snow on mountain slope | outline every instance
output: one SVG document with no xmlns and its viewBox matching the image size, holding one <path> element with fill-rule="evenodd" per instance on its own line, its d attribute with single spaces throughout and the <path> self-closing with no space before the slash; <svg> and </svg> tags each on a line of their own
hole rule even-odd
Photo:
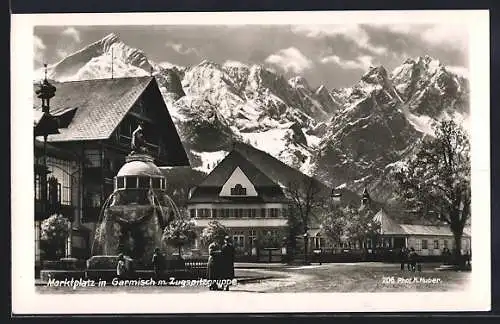
<svg viewBox="0 0 500 324">
<path fill-rule="evenodd" d="M 376 199 L 386 200 L 392 193 L 393 189 L 387 176 L 388 170 L 417 150 L 422 137 L 433 135 L 433 124 L 445 118 L 453 118 L 467 127 L 468 115 L 468 83 L 466 79 L 449 71 L 437 60 L 427 56 L 407 60 L 389 74 L 382 66 L 370 68 L 362 77 L 360 81 L 351 88 L 331 91 L 333 96 L 344 99 L 344 107 L 326 123 L 326 130 L 319 145 L 319 154 L 316 162 L 321 178 L 335 186 L 344 183 L 352 190 L 362 190 L 363 185 L 371 188 Z"/>
<path fill-rule="evenodd" d="M 314 174 L 333 186 L 342 186 L 358 192 L 366 185 L 373 191 L 374 198 L 386 199 L 391 189 L 386 178 L 387 172 L 415 150 L 422 136 L 432 135 L 432 124 L 444 118 L 453 118 L 469 128 L 469 88 L 466 70 L 448 67 L 428 56 L 408 59 L 390 72 L 381 66 L 370 68 L 354 86 L 329 91 L 322 85 L 312 88 L 304 77 L 296 76 L 288 80 L 275 71 L 259 65 L 249 65 L 231 60 L 221 64 L 206 60 L 187 68 L 166 62 L 156 63 L 148 59 L 146 53 L 128 46 L 113 33 L 50 66 L 48 70 L 48 77 L 59 81 L 85 79 L 110 78 L 112 62 L 114 77 L 154 75 L 194 168 L 208 173 L 235 141 L 243 141 L 267 153 L 292 167 L 310 175 Z"/>
<path fill-rule="evenodd" d="M 203 152 L 191 151 L 191 153 L 197 157 L 198 157 L 201 162 L 199 166 L 198 166 L 193 169 L 209 174 L 221 160 L 222 161 L 229 152 L 228 151 L 220 150 L 222 151 L 207 152 Z"/>
</svg>

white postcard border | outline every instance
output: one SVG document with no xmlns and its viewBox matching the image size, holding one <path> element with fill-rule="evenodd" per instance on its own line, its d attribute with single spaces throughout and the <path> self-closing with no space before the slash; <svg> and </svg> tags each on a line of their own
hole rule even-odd
<svg viewBox="0 0 500 324">
<path fill-rule="evenodd" d="M 291 12 L 185 13 L 74 14 L 13 15 L 11 33 L 11 94 L 12 100 L 11 113 L 12 217 L 12 310 L 14 314 L 34 313 L 45 314 L 94 313 L 180 313 L 271 312 L 358 312 L 391 311 L 485 311 L 491 308 L 490 212 L 489 93 L 489 13 L 485 10 L 458 11 L 391 11 Z M 34 277 L 34 246 L 33 205 L 30 201 L 33 194 L 32 86 L 33 76 L 33 27 L 39 25 L 168 25 L 221 24 L 228 25 L 251 24 L 315 24 L 390 23 L 399 24 L 422 23 L 444 23 L 466 25 L 469 30 L 471 105 L 472 205 L 472 233 L 474 249 L 474 268 L 470 287 L 464 287 L 464 292 L 400 293 L 292 293 L 264 294 L 237 292 L 216 292 L 161 294 L 120 293 L 88 294 L 41 294 L 35 292 Z"/>
</svg>

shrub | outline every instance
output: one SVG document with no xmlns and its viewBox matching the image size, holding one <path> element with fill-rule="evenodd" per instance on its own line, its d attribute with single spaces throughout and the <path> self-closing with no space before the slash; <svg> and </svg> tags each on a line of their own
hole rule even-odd
<svg viewBox="0 0 500 324">
<path fill-rule="evenodd" d="M 64 256 L 65 246 L 66 240 L 68 239 L 70 232 L 70 221 L 66 218 L 61 215 L 55 214 L 46 219 L 42 221 L 41 226 L 41 239 L 43 243 L 45 252 L 48 259 L 57 259 Z"/>
<path fill-rule="evenodd" d="M 163 233 L 162 240 L 168 245 L 178 248 L 179 254 L 179 258 L 181 258 L 181 250 L 183 246 L 191 244 L 196 238 L 196 233 L 194 225 L 192 222 L 184 219 L 175 219 L 165 228 Z"/>
<path fill-rule="evenodd" d="M 206 228 L 204 228 L 202 232 L 201 237 L 202 244 L 206 247 L 213 242 L 220 244 L 218 245 L 222 245 L 224 240 L 225 236 L 229 235 L 229 232 L 225 226 L 216 221 L 211 221 Z"/>
</svg>

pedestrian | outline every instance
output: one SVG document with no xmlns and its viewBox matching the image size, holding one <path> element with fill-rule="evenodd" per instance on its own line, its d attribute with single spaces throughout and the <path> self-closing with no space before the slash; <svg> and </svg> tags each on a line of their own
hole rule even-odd
<svg viewBox="0 0 500 324">
<path fill-rule="evenodd" d="M 409 263 L 412 272 L 415 272 L 416 268 L 417 260 L 418 255 L 413 247 L 410 249 L 409 256 Z"/>
<path fill-rule="evenodd" d="M 118 278 L 123 279 L 125 278 L 127 273 L 127 269 L 124 256 L 123 254 L 119 254 L 118 259 L 116 271 Z"/>
<path fill-rule="evenodd" d="M 233 245 L 232 245 L 230 237 L 226 236 L 224 240 L 224 244 L 221 249 L 221 265 L 223 270 L 223 274 L 222 279 L 227 280 L 232 280 L 234 277 L 234 260 L 235 250 Z M 224 290 L 229 290 L 229 284 L 224 285 Z"/>
<path fill-rule="evenodd" d="M 211 282 L 209 286 L 209 290 L 219 290 L 216 282 L 219 278 L 220 272 L 220 256 L 221 250 L 220 252 L 219 245 L 215 242 L 211 242 L 208 248 L 209 255 L 207 267 L 208 273 L 207 272 L 208 278 Z"/>
<path fill-rule="evenodd" d="M 408 252 L 406 247 L 403 247 L 400 252 L 400 259 L 401 265 L 401 269 L 403 272 L 405 268 L 405 264 L 407 263 L 408 256 Z"/>
<path fill-rule="evenodd" d="M 154 253 L 152 257 L 152 263 L 154 272 L 155 280 L 156 280 L 160 279 L 163 268 L 163 256 L 161 253 L 159 248 L 155 248 Z"/>
</svg>

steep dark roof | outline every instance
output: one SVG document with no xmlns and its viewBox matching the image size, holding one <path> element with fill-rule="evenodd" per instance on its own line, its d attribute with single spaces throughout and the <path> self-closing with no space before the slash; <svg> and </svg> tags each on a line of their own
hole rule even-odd
<svg viewBox="0 0 500 324">
<path fill-rule="evenodd" d="M 238 166 L 241 169 L 252 183 L 255 186 L 274 186 L 278 185 L 259 169 L 261 166 L 258 168 L 244 157 L 237 151 L 233 150 L 224 158 L 204 180 L 199 186 L 201 187 L 218 186 L 222 187 L 226 181 Z"/>
<path fill-rule="evenodd" d="M 197 202 L 236 202 L 240 201 L 249 202 L 283 202 L 287 200 L 279 184 L 273 180 L 260 170 L 261 165 L 257 166 L 248 160 L 237 150 L 232 150 L 215 168 L 192 192 L 191 196 L 188 201 L 192 203 Z M 254 186 L 258 194 L 258 197 L 220 197 L 219 193 L 222 187 L 238 166 Z"/>
<path fill-rule="evenodd" d="M 259 167 L 262 172 L 270 178 L 273 182 L 286 187 L 291 181 L 303 181 L 312 180 L 317 186 L 326 191 L 331 192 L 331 189 L 323 183 L 315 178 L 312 178 L 276 159 L 267 153 L 245 143 L 238 142 L 234 144 L 234 150 L 241 154 L 246 160 Z"/>
<path fill-rule="evenodd" d="M 119 124 L 123 118 L 154 78 L 147 75 L 147 77 L 137 77 L 73 81 L 60 83 L 54 82 L 53 85 L 57 88 L 55 97 L 50 100 L 50 113 L 55 116 L 60 116 L 72 110 L 77 109 L 68 127 L 60 129 L 60 134 L 49 135 L 48 140 L 52 142 L 107 139 Z M 35 109 L 40 109 L 40 100 L 33 91 Z"/>
</svg>

